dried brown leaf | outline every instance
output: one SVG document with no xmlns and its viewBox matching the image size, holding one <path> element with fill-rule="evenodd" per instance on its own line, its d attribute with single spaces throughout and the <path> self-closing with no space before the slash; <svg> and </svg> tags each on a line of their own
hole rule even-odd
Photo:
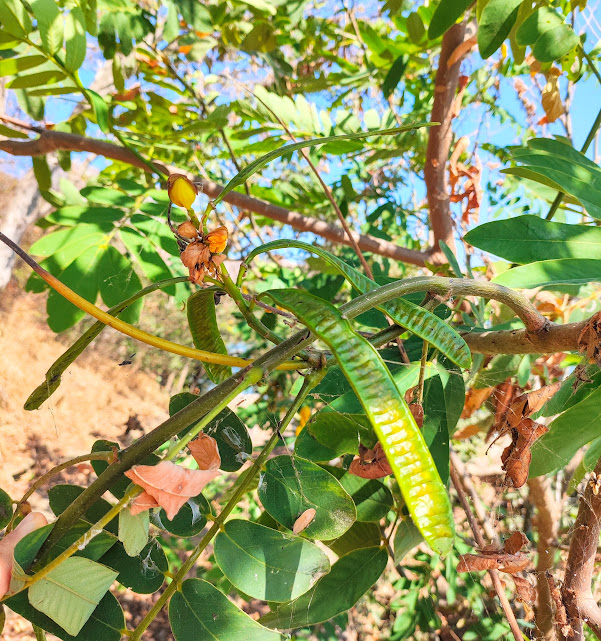
<svg viewBox="0 0 601 641">
<path fill-rule="evenodd" d="M 531 605 L 535 603 L 536 599 L 536 590 L 534 586 L 526 579 L 518 576 L 513 576 L 514 581 L 516 590 L 516 598 L 525 603 Z"/>
<path fill-rule="evenodd" d="M 211 470 L 218 469 L 221 464 L 221 460 L 216 440 L 201 431 L 197 438 L 191 441 L 188 445 L 190 452 L 196 461 L 200 470 Z"/>
<path fill-rule="evenodd" d="M 594 362 L 601 367 L 601 312 L 597 312 L 594 316 L 591 317 L 583 329 L 578 339 L 578 348 L 579 352 L 584 353 L 590 362 Z"/>
<path fill-rule="evenodd" d="M 524 533 L 520 531 L 514 531 L 504 542 L 503 551 L 509 554 L 515 554 L 520 551 L 523 547 L 529 543 L 528 539 Z"/>
</svg>

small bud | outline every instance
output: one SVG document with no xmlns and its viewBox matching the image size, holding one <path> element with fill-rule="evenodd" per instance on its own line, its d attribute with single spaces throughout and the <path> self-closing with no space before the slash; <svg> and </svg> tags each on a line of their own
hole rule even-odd
<svg viewBox="0 0 601 641">
<path fill-rule="evenodd" d="M 223 252 L 227 244 L 228 234 L 226 226 L 222 226 L 212 231 L 204 237 L 204 242 L 208 247 L 212 254 L 218 254 Z"/>
<path fill-rule="evenodd" d="M 195 227 L 192 222 L 187 221 L 180 224 L 177 229 L 178 234 L 184 238 L 191 239 L 196 239 L 198 235 L 198 231 Z"/>
<path fill-rule="evenodd" d="M 181 174 L 171 174 L 168 180 L 167 185 L 168 194 L 171 201 L 176 205 L 186 209 L 190 209 L 198 193 L 197 187 L 185 176 Z"/>
</svg>

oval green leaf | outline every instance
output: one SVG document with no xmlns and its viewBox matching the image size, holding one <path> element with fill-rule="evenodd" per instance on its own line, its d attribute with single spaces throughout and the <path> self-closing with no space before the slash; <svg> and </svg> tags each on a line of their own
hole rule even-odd
<svg viewBox="0 0 601 641">
<path fill-rule="evenodd" d="M 134 557 L 127 554 L 122 545 L 117 544 L 99 559 L 101 563 L 115 570 L 119 573 L 116 579 L 120 584 L 139 594 L 150 594 L 156 592 L 162 585 L 164 581 L 164 574 L 168 569 L 168 563 L 162 547 L 156 540 L 151 540 L 143 549 L 138 556 Z"/>
<path fill-rule="evenodd" d="M 479 20 L 477 34 L 478 46 L 480 54 L 484 59 L 490 57 L 501 45 L 508 36 L 516 21 L 519 8 L 524 0 L 489 0 L 483 10 Z"/>
<path fill-rule="evenodd" d="M 200 533 L 207 523 L 206 515 L 211 513 L 210 507 L 206 499 L 203 494 L 199 495 L 188 500 L 182 507 L 172 520 L 169 520 L 165 511 L 162 508 L 159 513 L 155 513 L 152 518 L 153 524 L 177 536 L 186 538 L 194 536 Z"/>
<path fill-rule="evenodd" d="M 215 560 L 225 575 L 235 587 L 245 594 L 261 600 L 273 602 L 286 602 L 296 598 L 308 591 L 319 578 L 330 570 L 330 564 L 326 555 L 314 544 L 301 537 L 288 534 L 248 521 L 235 519 L 226 523 L 224 529 L 217 535 L 214 545 Z"/>
<path fill-rule="evenodd" d="M 211 584 L 201 579 L 188 579 L 182 585 L 181 590 L 175 592 L 169 604 L 169 618 L 176 641 L 280 641 L 282 635 L 259 624 L 235 605 L 221 592 Z"/>
<path fill-rule="evenodd" d="M 303 532 L 307 537 L 317 539 L 332 539 L 341 536 L 352 524 L 356 518 L 356 510 L 352 499 L 340 484 L 336 478 L 317 465 L 307 460 L 289 456 L 279 456 L 268 461 L 261 475 L 258 490 L 259 497 L 264 507 L 275 520 L 291 530 L 295 522 L 307 509 L 312 508 L 316 510 L 315 518 Z"/>
<path fill-rule="evenodd" d="M 587 284 L 591 282 L 601 282 L 601 259 L 569 259 L 546 260 L 532 263 L 508 270 L 494 278 L 492 282 L 512 288 L 525 288 L 529 289 L 537 287 L 567 284 Z"/>
<path fill-rule="evenodd" d="M 0 530 L 4 529 L 8 524 L 12 518 L 13 512 L 12 499 L 4 490 L 0 489 Z"/>
<path fill-rule="evenodd" d="M 330 573 L 321 578 L 311 590 L 292 602 L 282 605 L 260 619 L 260 622 L 266 625 L 283 629 L 292 629 L 323 622 L 347 610 L 354 605 L 377 580 L 385 569 L 388 557 L 386 550 L 380 547 L 372 547 L 354 551 L 340 558 L 332 567 Z"/>
</svg>

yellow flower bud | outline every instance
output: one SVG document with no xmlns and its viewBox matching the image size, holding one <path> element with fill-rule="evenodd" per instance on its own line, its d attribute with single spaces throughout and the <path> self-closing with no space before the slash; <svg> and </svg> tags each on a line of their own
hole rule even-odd
<svg viewBox="0 0 601 641">
<path fill-rule="evenodd" d="M 209 249 L 212 254 L 218 254 L 224 251 L 227 244 L 228 234 L 227 228 L 224 225 L 207 234 L 204 238 L 203 242 Z"/>
<path fill-rule="evenodd" d="M 181 174 L 171 174 L 168 180 L 167 185 L 168 194 L 171 201 L 176 205 L 186 209 L 190 209 L 198 193 L 197 187 L 185 176 Z"/>
</svg>

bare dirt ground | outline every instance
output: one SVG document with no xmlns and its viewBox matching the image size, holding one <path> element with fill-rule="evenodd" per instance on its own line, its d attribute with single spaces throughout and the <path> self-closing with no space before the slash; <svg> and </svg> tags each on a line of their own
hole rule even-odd
<svg viewBox="0 0 601 641">
<path fill-rule="evenodd" d="M 146 431 L 166 419 L 169 396 L 154 377 L 138 370 L 136 365 L 118 366 L 121 359 L 114 349 L 103 349 L 103 333 L 95 342 L 67 371 L 58 390 L 38 411 L 26 412 L 22 405 L 33 389 L 44 380 L 46 370 L 65 350 L 69 343 L 49 330 L 45 323 L 45 296 L 23 293 L 22 288 L 13 281 L 0 294 L 0 485 L 14 499 L 19 499 L 36 477 L 61 461 L 89 451 L 95 440 L 102 438 L 123 442 L 130 437 L 125 433 L 128 420 L 134 415 Z M 9 611 L 2 639 L 9 641 L 27 641 L 35 639 L 30 624 Z M 53 481 L 87 485 L 93 477 L 90 466 L 84 464 Z M 43 491 L 31 499 L 33 509 L 42 511 L 51 517 Z M 155 634 L 154 639 L 167 639 L 170 635 Z M 144 612 L 150 605 L 145 603 L 140 605 Z"/>
</svg>

